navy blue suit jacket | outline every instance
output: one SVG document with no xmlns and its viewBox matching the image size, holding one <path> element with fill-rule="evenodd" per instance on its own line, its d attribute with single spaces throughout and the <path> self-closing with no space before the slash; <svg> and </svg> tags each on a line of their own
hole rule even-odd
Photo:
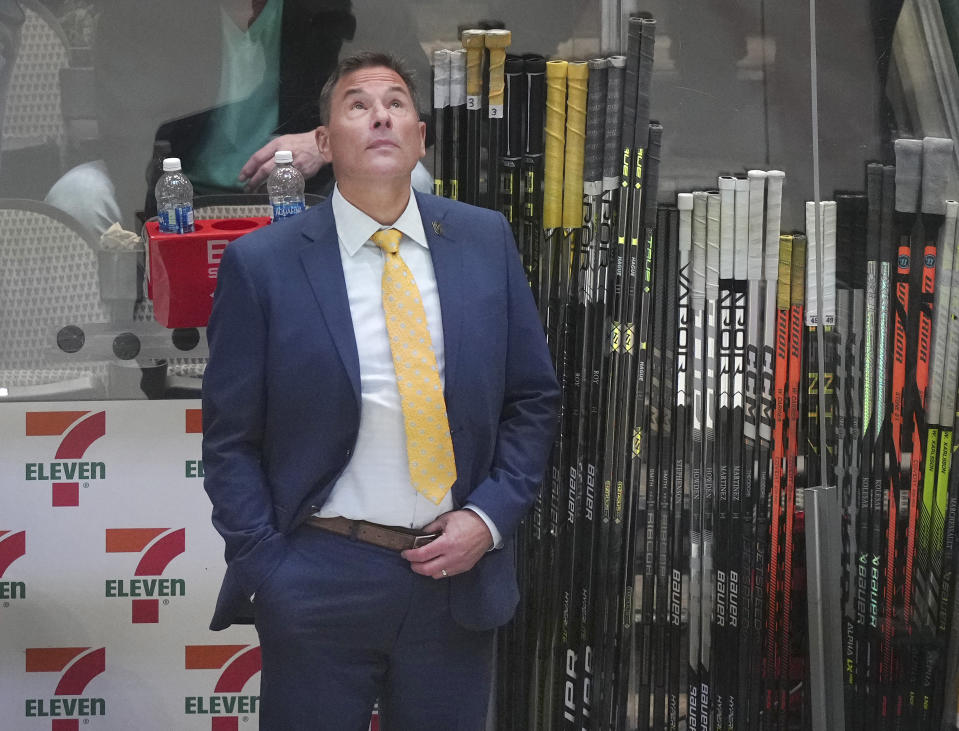
<svg viewBox="0 0 959 731">
<path fill-rule="evenodd" d="M 213 523 L 225 540 L 227 569 L 211 627 L 217 629 L 253 619 L 250 597 L 287 555 L 286 537 L 323 503 L 352 455 L 360 420 L 359 364 L 331 203 L 327 201 L 302 214 L 267 226 L 231 243 L 223 255 L 208 333 L 210 357 L 203 384 L 205 487 L 213 504 Z M 471 571 L 450 578 L 451 609 L 457 622 L 475 630 L 495 627 L 509 620 L 518 598 L 512 536 L 535 497 L 556 426 L 559 391 L 531 293 L 509 227 L 501 214 L 432 196 L 416 194 L 434 266 L 442 314 L 445 349 L 445 395 L 457 470 L 452 492 L 455 508 L 469 501 L 487 513 L 505 538 L 504 549 L 488 552 Z"/>
</svg>

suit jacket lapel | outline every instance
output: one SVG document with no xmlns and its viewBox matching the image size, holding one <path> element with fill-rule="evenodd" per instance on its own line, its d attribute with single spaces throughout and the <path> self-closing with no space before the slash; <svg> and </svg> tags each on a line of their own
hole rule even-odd
<svg viewBox="0 0 959 731">
<path fill-rule="evenodd" d="M 463 263 L 461 243 L 455 240 L 448 228 L 443 225 L 444 211 L 438 210 L 429 196 L 416 194 L 417 201 L 432 259 L 441 308 L 445 359 L 445 391 L 447 395 L 455 391 L 455 379 L 463 333 L 463 317 L 462 298 L 460 290 L 463 279 L 462 267 Z"/>
<path fill-rule="evenodd" d="M 311 222 L 304 228 L 303 235 L 307 240 L 300 253 L 301 260 L 309 280 L 314 296 L 331 337 L 348 374 L 358 406 L 360 402 L 360 372 L 355 338 L 335 224 L 331 204 L 328 200 L 319 207 Z"/>
</svg>

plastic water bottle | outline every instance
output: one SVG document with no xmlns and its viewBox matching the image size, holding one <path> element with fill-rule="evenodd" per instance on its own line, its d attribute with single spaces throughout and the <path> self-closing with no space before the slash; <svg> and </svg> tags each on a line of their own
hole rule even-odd
<svg viewBox="0 0 959 731">
<path fill-rule="evenodd" d="M 163 159 L 163 173 L 157 182 L 155 192 L 160 231 L 166 233 L 190 233 L 194 231 L 193 188 L 187 177 L 181 172 L 181 159 L 172 157 Z"/>
<path fill-rule="evenodd" d="M 301 174 L 292 164 L 293 157 L 291 151 L 279 150 L 274 153 L 274 162 L 275 166 L 268 179 L 267 187 L 273 211 L 272 217 L 273 221 L 295 215 L 305 210 L 304 180 Z"/>
</svg>

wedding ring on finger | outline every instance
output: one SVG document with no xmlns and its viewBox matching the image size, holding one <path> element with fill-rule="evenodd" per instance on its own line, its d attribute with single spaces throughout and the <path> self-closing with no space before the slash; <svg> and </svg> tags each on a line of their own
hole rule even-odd
<svg viewBox="0 0 959 731">
<path fill-rule="evenodd" d="M 442 569 L 441 571 L 441 575 L 445 578 L 447 578 L 449 575 L 446 569 Z"/>
</svg>

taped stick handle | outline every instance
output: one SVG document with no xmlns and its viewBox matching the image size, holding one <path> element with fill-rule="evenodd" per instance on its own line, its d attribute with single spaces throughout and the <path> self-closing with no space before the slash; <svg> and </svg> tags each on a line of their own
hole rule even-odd
<svg viewBox="0 0 959 731">
<path fill-rule="evenodd" d="M 719 246 L 720 250 L 719 269 L 719 279 L 732 279 L 734 271 L 735 245 L 735 191 L 737 179 L 733 176 L 723 175 L 717 179 L 720 197 Z"/>
<path fill-rule="evenodd" d="M 820 201 L 818 214 L 820 219 L 819 229 L 822 233 L 822 242 L 818 240 L 816 202 L 807 200 L 805 208 L 806 243 L 807 247 L 805 288 L 809 296 L 804 313 L 806 327 L 820 325 L 835 326 L 836 304 L 836 201 Z M 818 297 L 813 294 L 820 285 L 822 289 L 822 312 L 819 308 Z M 822 251 L 822 262 L 819 261 L 819 251 Z"/>
<path fill-rule="evenodd" d="M 483 84 L 482 73 L 483 51 L 485 47 L 485 39 L 486 31 L 478 29 L 467 29 L 462 32 L 461 41 L 466 53 L 466 84 L 467 110 L 479 110 L 482 106 L 482 88 Z"/>
<path fill-rule="evenodd" d="M 922 176 L 922 163 L 923 141 L 914 139 L 896 139 L 894 145 L 896 163 L 895 170 L 895 211 L 902 213 L 915 213 L 919 211 L 919 206 Z"/>
<path fill-rule="evenodd" d="M 506 57 L 504 69 L 505 95 L 504 107 L 505 111 L 505 123 L 506 133 L 505 137 L 504 158 L 519 158 L 522 154 L 523 127 L 523 108 L 526 102 L 526 81 L 523 59 L 517 56 L 510 55 Z"/>
<path fill-rule="evenodd" d="M 447 119 L 450 102 L 450 52 L 447 48 L 434 51 L 432 60 L 433 78 L 433 110 L 434 118 L 433 122 L 436 139 L 434 145 L 434 193 L 438 196 L 444 196 L 446 192 L 444 188 L 444 179 L 448 173 L 445 158 L 448 152 L 446 139 Z"/>
<path fill-rule="evenodd" d="M 485 46 L 485 30 L 468 29 L 463 31 L 461 38 L 466 54 L 466 141 L 462 195 L 462 200 L 470 204 L 481 205 L 481 185 L 482 175 L 481 166 L 482 144 L 486 128 L 482 114 L 483 101 L 482 97 L 483 83 L 482 71 Z"/>
<path fill-rule="evenodd" d="M 792 282 L 792 256 L 794 236 L 786 234 L 779 237 L 778 283 L 777 296 L 777 310 L 788 310 L 790 305 Z"/>
<path fill-rule="evenodd" d="M 956 220 L 959 213 L 959 203 L 953 200 L 943 201 L 945 219 L 943 225 L 940 229 L 937 244 L 934 315 L 935 323 L 933 327 L 930 360 L 933 364 L 925 403 L 927 424 L 939 425 L 944 390 L 955 393 L 955 380 L 947 381 L 951 386 L 943 390 L 943 384 L 947 369 L 946 352 L 949 341 L 948 333 L 950 316 L 949 305 L 951 291 L 955 285 L 952 276 L 956 230 Z M 950 419 L 954 414 L 947 412 Z"/>
<path fill-rule="evenodd" d="M 721 197 L 719 191 L 709 191 L 707 195 L 706 222 L 706 266 L 705 270 L 706 294 L 707 300 L 717 300 L 719 295 L 720 239 L 720 225 Z"/>
<path fill-rule="evenodd" d="M 692 193 L 678 193 L 676 197 L 676 205 L 679 212 L 679 225 L 678 234 L 679 250 L 688 253 L 692 251 L 692 219 L 694 203 L 694 197 Z"/>
<path fill-rule="evenodd" d="M 763 244 L 765 232 L 764 224 L 765 202 L 765 186 L 767 175 L 764 170 L 750 170 L 747 174 L 749 189 L 748 214 L 748 246 L 747 280 L 757 281 L 762 278 L 763 250 Z"/>
<path fill-rule="evenodd" d="M 606 121 L 606 103 L 608 70 L 609 62 L 604 57 L 589 60 L 589 78 L 587 88 L 587 104 L 584 167 L 583 173 L 585 194 L 595 196 L 602 194 L 604 130 Z"/>
<path fill-rule="evenodd" d="M 702 312 L 705 306 L 706 280 L 706 249 L 707 227 L 707 210 L 708 194 L 704 191 L 697 191 L 692 194 L 693 200 L 693 209 L 691 227 L 691 267 L 692 271 L 691 286 L 691 303 L 694 311 Z"/>
<path fill-rule="evenodd" d="M 623 99 L 626 56 L 619 55 L 610 57 L 607 78 L 607 93 L 603 156 L 603 191 L 614 190 L 618 187 L 620 179 L 620 165 L 622 149 L 621 137 L 622 133 Z"/>
<path fill-rule="evenodd" d="M 450 102 L 450 63 L 451 51 L 447 49 L 441 49 L 433 52 L 432 62 L 433 74 L 433 108 L 438 110 L 449 106 Z"/>
<path fill-rule="evenodd" d="M 733 275 L 735 280 L 746 280 L 748 267 L 749 235 L 749 199 L 750 191 L 748 178 L 737 177 L 735 188 L 735 200 L 734 209 L 735 213 L 734 236 L 734 264 Z"/>
<path fill-rule="evenodd" d="M 765 262 L 764 277 L 766 281 L 776 281 L 778 277 L 780 256 L 779 255 L 781 219 L 782 193 L 785 173 L 778 170 L 769 170 L 767 174 L 766 213 L 766 229 L 764 246 L 765 256 Z"/>
<path fill-rule="evenodd" d="M 637 92 L 635 110 L 635 120 L 636 148 L 644 147 L 646 129 L 650 121 L 650 94 L 654 52 L 656 21 L 651 18 L 640 18 L 639 23 L 640 42 L 639 49 L 639 61 L 637 71 Z"/>
<path fill-rule="evenodd" d="M 491 120 L 504 117 L 504 91 L 505 87 L 504 72 L 506 49 L 511 43 L 511 34 L 509 30 L 495 29 L 486 31 L 484 38 L 485 46 L 489 53 L 489 100 L 488 115 Z M 496 155 L 496 150 L 490 152 Z"/>
<path fill-rule="evenodd" d="M 463 137 L 463 130 L 466 101 L 466 49 L 458 49 L 450 53 L 450 101 L 451 119 L 448 137 L 450 150 L 449 159 L 450 164 L 448 177 L 449 183 L 448 197 L 458 201 L 461 197 L 460 184 L 465 168 L 463 160 L 463 148 L 465 141 Z"/>
<path fill-rule="evenodd" d="M 947 275 L 944 268 L 942 280 L 943 284 L 948 281 L 950 285 L 950 292 L 948 309 L 950 313 L 959 313 L 959 237 L 957 229 L 959 225 L 959 204 L 955 201 L 947 201 L 946 221 L 939 258 L 950 265 Z M 959 318 L 954 317 L 950 322 L 944 370 L 945 383 L 954 386 L 957 382 L 957 371 L 959 371 Z M 943 389 L 941 412 L 947 425 L 950 419 L 954 418 L 957 390 L 953 387 L 947 387 Z"/>
<path fill-rule="evenodd" d="M 587 83 L 589 72 L 588 64 L 584 62 L 568 62 L 567 67 L 567 103 L 563 200 L 563 227 L 567 229 L 578 228 L 582 223 L 582 202 L 584 157 L 586 122 Z"/>
<path fill-rule="evenodd" d="M 645 228 L 652 228 L 657 220 L 657 205 L 661 152 L 661 143 L 663 132 L 663 126 L 657 122 L 652 122 L 647 125 L 648 131 L 646 150 L 646 157 L 643 202 L 644 209 L 643 220 Z"/>
<path fill-rule="evenodd" d="M 622 166 L 620 170 L 620 184 L 625 190 L 630 184 L 630 178 L 635 152 L 635 144 L 637 120 L 637 106 L 639 67 L 641 51 L 640 45 L 642 36 L 641 28 L 642 18 L 632 17 L 629 20 L 627 42 L 627 56 L 624 80 L 621 142 Z M 642 131 L 644 137 L 647 133 L 645 127 Z"/>
<path fill-rule="evenodd" d="M 792 242 L 792 265 L 790 295 L 790 306 L 800 306 L 804 304 L 805 296 L 805 275 L 807 256 L 807 237 L 802 234 L 794 234 Z"/>
<path fill-rule="evenodd" d="M 922 157 L 921 208 L 922 213 L 936 215 L 946 215 L 946 201 L 956 195 L 954 183 L 951 179 L 954 165 L 953 158 L 953 140 L 948 138 L 926 137 L 922 140 Z"/>
<path fill-rule="evenodd" d="M 546 103 L 543 229 L 559 228 L 563 221 L 562 215 L 564 140 L 566 109 L 566 80 L 568 63 L 564 59 L 546 62 L 546 80 L 547 88 Z"/>
<path fill-rule="evenodd" d="M 454 107 L 466 105 L 466 53 L 465 49 L 458 49 L 450 52 L 450 84 L 449 88 L 450 98 L 450 105 Z"/>
<path fill-rule="evenodd" d="M 545 78 L 547 62 L 543 56 L 532 54 L 523 57 L 526 80 L 526 94 L 527 98 L 525 147 L 524 154 L 529 156 L 544 154 L 544 133 L 545 129 L 544 114 L 546 91 Z"/>
</svg>

